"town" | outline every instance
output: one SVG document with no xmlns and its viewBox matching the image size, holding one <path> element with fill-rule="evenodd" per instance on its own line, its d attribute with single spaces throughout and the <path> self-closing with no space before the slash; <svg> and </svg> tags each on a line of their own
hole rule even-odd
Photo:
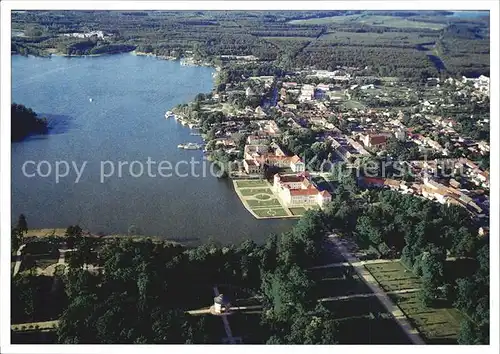
<svg viewBox="0 0 500 354">
<path fill-rule="evenodd" d="M 246 179 L 268 179 L 271 193 L 269 197 L 275 196 L 279 203 L 271 203 L 267 217 L 301 216 L 299 212 L 292 214 L 281 211 L 291 206 L 305 210 L 312 207 L 321 207 L 329 200 L 339 166 L 352 169 L 360 186 L 367 188 L 384 188 L 429 199 L 442 204 L 455 204 L 464 208 L 487 229 L 489 204 L 489 175 L 488 171 L 489 151 L 489 78 L 431 78 L 417 84 L 394 78 L 365 77 L 361 75 L 364 68 L 340 67 L 336 71 L 314 70 L 301 70 L 284 76 L 240 76 L 235 82 L 219 83 L 212 93 L 198 95 L 193 103 L 175 108 L 175 118 L 191 128 L 200 130 L 206 140 L 206 152 L 216 161 L 224 162 L 230 177 L 236 180 L 235 185 L 244 185 Z M 237 58 L 239 65 L 255 61 L 247 58 Z M 256 207 L 260 213 L 265 206 L 265 202 Z M 262 190 L 256 189 L 257 195 L 262 196 Z M 260 188 L 267 186 L 264 181 Z"/>
</svg>

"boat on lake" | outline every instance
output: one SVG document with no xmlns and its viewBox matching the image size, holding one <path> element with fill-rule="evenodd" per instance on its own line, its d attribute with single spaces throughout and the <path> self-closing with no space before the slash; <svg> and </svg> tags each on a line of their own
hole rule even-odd
<svg viewBox="0 0 500 354">
<path fill-rule="evenodd" d="M 173 112 L 169 111 L 168 110 L 165 114 L 165 119 L 174 118 L 175 118 L 175 116 Z"/>
</svg>

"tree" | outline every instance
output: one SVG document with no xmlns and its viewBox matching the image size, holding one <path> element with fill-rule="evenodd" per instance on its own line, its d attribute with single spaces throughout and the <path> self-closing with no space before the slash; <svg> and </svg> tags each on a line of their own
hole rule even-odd
<svg viewBox="0 0 500 354">
<path fill-rule="evenodd" d="M 474 323 L 468 319 L 465 319 L 461 321 L 461 322 L 457 340 L 459 345 L 466 345 L 477 344 L 477 338 L 476 329 Z"/>
<path fill-rule="evenodd" d="M 71 249 L 74 248 L 75 244 L 80 240 L 83 234 L 83 231 L 79 225 L 72 225 L 67 228 L 67 229 L 65 233 L 66 239 L 66 246 Z"/>
<path fill-rule="evenodd" d="M 25 215 L 24 214 L 20 214 L 17 225 L 17 229 L 20 233 L 25 234 L 26 234 L 28 230 L 28 226 Z"/>
<path fill-rule="evenodd" d="M 306 311 L 312 300 L 309 296 L 309 291 L 313 285 L 306 272 L 297 266 L 293 265 L 287 270 L 282 267 L 277 268 L 273 273 L 264 273 L 262 280 L 262 291 L 264 296 L 272 311 L 273 317 L 280 322 L 286 322 L 290 317 L 290 313 L 302 313 Z"/>
</svg>

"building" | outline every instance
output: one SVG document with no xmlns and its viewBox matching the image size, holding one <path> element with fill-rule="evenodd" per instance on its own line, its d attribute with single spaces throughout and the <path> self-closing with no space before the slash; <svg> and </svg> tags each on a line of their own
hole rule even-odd
<svg viewBox="0 0 500 354">
<path fill-rule="evenodd" d="M 406 139 L 406 132 L 403 128 L 399 128 L 395 130 L 394 133 L 395 138 L 399 140 L 404 142 Z"/>
<path fill-rule="evenodd" d="M 370 177 L 361 177 L 360 180 L 360 184 L 368 188 L 372 187 L 381 188 L 387 188 L 393 190 L 399 190 L 401 186 L 401 181 L 400 181 L 393 179 L 386 178 Z M 404 190 L 408 191 L 409 189 L 405 184 Z"/>
<path fill-rule="evenodd" d="M 276 174 L 274 177 L 273 189 L 278 195 L 282 202 L 288 207 L 299 206 L 316 206 L 323 207 L 326 203 L 331 201 L 331 195 L 326 191 L 319 191 L 309 180 L 305 174 L 297 175 L 284 175 Z"/>
<path fill-rule="evenodd" d="M 306 84 L 302 86 L 301 91 L 299 98 L 298 97 L 299 102 L 306 102 L 311 101 L 314 99 L 314 95 L 315 89 L 313 85 Z"/>
<path fill-rule="evenodd" d="M 391 135 L 384 133 L 374 134 L 368 133 L 370 134 L 362 135 L 361 140 L 362 141 L 364 146 L 370 148 L 374 147 L 381 148 L 385 147 L 390 136 Z"/>
<path fill-rule="evenodd" d="M 261 171 L 261 166 L 259 162 L 255 160 L 251 159 L 244 159 L 243 161 L 243 165 L 245 170 L 247 174 L 259 174 Z"/>
<path fill-rule="evenodd" d="M 247 97 L 255 95 L 255 94 L 251 87 L 247 87 L 245 92 L 246 96 Z"/>
<path fill-rule="evenodd" d="M 291 168 L 293 172 L 297 172 L 297 173 L 306 171 L 305 170 L 305 165 L 302 161 L 299 156 L 295 155 L 290 159 L 290 168 Z"/>
<path fill-rule="evenodd" d="M 269 151 L 269 147 L 266 145 L 245 145 L 244 150 L 244 159 L 253 160 L 255 160 Z"/>
<path fill-rule="evenodd" d="M 229 312 L 231 305 L 228 298 L 222 294 L 219 295 L 215 297 L 214 298 L 214 311 L 216 314 L 220 314 Z"/>
<path fill-rule="evenodd" d="M 247 137 L 247 143 L 250 145 L 262 145 L 267 143 L 269 139 L 267 137 L 263 136 L 253 135 L 251 135 Z"/>
<path fill-rule="evenodd" d="M 254 121 L 259 127 L 260 136 L 261 135 L 275 136 L 280 135 L 281 131 L 276 122 L 272 120 L 256 120 L 258 121 Z"/>
</svg>

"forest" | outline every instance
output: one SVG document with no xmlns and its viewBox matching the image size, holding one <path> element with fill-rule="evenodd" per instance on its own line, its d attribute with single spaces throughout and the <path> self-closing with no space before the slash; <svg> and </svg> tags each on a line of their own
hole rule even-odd
<svg viewBox="0 0 500 354">
<path fill-rule="evenodd" d="M 437 75 L 438 71 L 429 55 L 440 55 L 449 75 L 461 75 L 476 76 L 489 73 L 489 22 L 477 20 L 462 20 L 447 16 L 448 12 L 400 12 L 322 11 L 314 12 L 274 11 L 250 12 L 228 11 L 162 11 L 130 12 L 108 11 L 31 11 L 23 13 L 13 13 L 13 30 L 24 32 L 24 36 L 12 36 L 12 52 L 24 55 L 46 55 L 54 50 L 67 54 L 78 55 L 129 51 L 134 48 L 159 55 L 168 55 L 179 57 L 193 53 L 196 58 L 216 63 L 220 55 L 254 55 L 262 61 L 272 61 L 284 69 L 311 67 L 330 70 L 338 66 L 368 67 L 373 75 L 425 78 Z M 93 45 L 80 39 L 63 37 L 63 33 L 84 32 L 98 29 L 108 34 L 107 38 L 94 41 Z M 294 22 L 298 19 L 329 19 L 335 20 L 324 22 Z M 363 15 L 363 22 L 351 21 L 353 14 Z M 395 20 L 377 22 L 379 18 Z M 422 50 L 422 46 L 430 50 Z"/>
<path fill-rule="evenodd" d="M 418 300 L 428 308 L 453 305 L 465 314 L 458 337 L 459 344 L 489 343 L 489 248 L 487 239 L 477 237 L 477 226 L 460 208 L 436 204 L 429 201 L 389 191 L 361 190 L 352 175 L 346 172 L 334 192 L 332 202 L 323 210 L 309 210 L 288 233 L 270 235 L 265 243 L 260 245 L 248 240 L 239 245 L 223 245 L 210 241 L 192 249 L 173 243 L 126 239 L 105 240 L 84 236 L 79 226 L 69 226 L 65 238 L 52 237 L 41 242 L 28 242 L 31 250 L 42 247 L 48 252 L 62 242 L 75 249 L 68 258 L 68 273 L 55 271 L 54 278 L 36 276 L 29 267 L 13 279 L 13 321 L 38 321 L 58 319 L 57 342 L 65 343 L 219 343 L 221 320 L 210 316 L 192 316 L 185 312 L 209 305 L 213 297 L 212 286 L 216 284 L 239 305 L 259 303 L 264 309 L 254 315 L 242 313 L 231 316 L 231 322 L 245 324 L 243 341 L 247 343 L 290 344 L 298 343 L 331 344 L 342 340 L 339 332 L 345 332 L 347 322 L 337 320 L 335 311 L 316 301 L 319 284 L 309 269 L 327 259 L 329 252 L 324 246 L 326 236 L 332 230 L 343 235 L 353 237 L 362 248 L 372 248 L 385 257 L 400 257 L 407 268 L 423 281 Z M 26 241 L 22 239 L 27 226 L 23 215 L 12 235 L 17 245 Z M 89 269 L 88 264 L 94 265 L 95 271 Z M 39 299 L 52 299 L 46 303 Z"/>
<path fill-rule="evenodd" d="M 25 105 L 13 103 L 11 106 L 11 141 L 19 141 L 24 139 L 30 135 L 39 134 L 44 134 L 48 133 L 48 121 L 44 118 L 38 118 L 37 114 L 30 108 L 23 106 Z"/>
</svg>

